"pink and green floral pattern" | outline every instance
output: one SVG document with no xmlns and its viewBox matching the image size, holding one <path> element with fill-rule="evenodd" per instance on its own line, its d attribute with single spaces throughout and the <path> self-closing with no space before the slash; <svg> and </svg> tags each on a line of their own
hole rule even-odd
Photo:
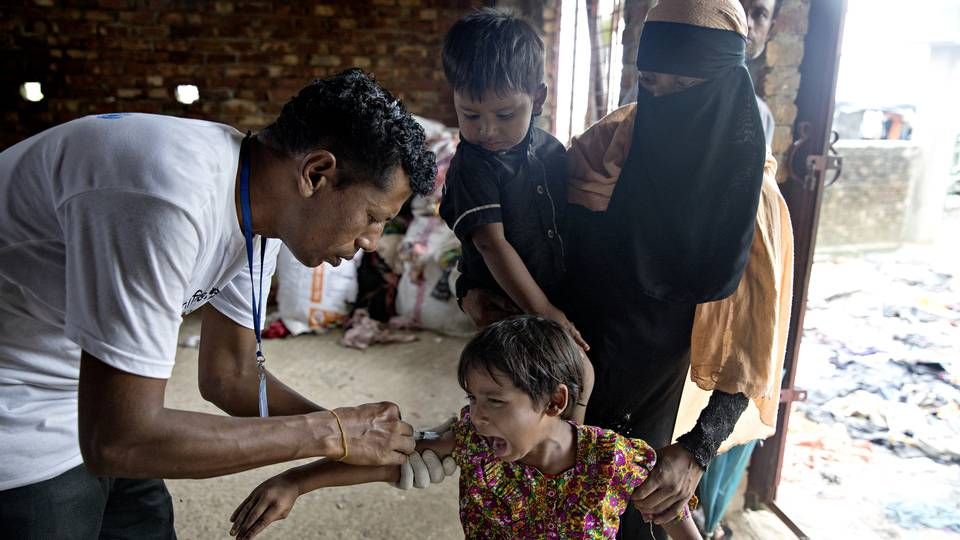
<svg viewBox="0 0 960 540">
<path fill-rule="evenodd" d="M 467 539 L 612 539 L 616 537 L 621 515 L 626 509 L 634 489 L 644 482 L 657 461 L 655 450 L 642 440 L 626 438 L 612 431 L 586 426 L 576 426 L 576 461 L 574 467 L 556 476 L 543 474 L 536 468 L 517 462 L 504 462 L 498 459 L 483 437 L 478 435 L 465 408 L 459 422 L 453 425 L 456 441 L 453 457 L 460 467 L 460 518 Z"/>
</svg>

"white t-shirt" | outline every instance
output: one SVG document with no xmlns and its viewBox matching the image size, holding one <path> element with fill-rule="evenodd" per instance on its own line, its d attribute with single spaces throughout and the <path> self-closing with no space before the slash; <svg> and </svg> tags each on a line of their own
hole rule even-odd
<svg viewBox="0 0 960 540">
<path fill-rule="evenodd" d="M 758 96 L 756 98 L 764 131 L 765 139 L 767 146 L 772 146 L 776 126 L 774 117 L 768 106 L 763 99 Z"/>
<path fill-rule="evenodd" d="M 55 477 L 82 462 L 77 439 L 77 394 L 81 348 L 114 368 L 145 377 L 168 378 L 172 372 L 181 317 L 208 302 L 238 324 L 252 328 L 250 286 L 244 242 L 234 202 L 241 133 L 228 126 L 209 122 L 143 114 L 111 114 L 79 119 L 47 130 L 0 153 L 0 456 L 0 491 Z M 263 281 L 269 285 L 280 241 L 269 241 Z M 259 238 L 255 239 L 255 278 L 259 271 Z"/>
</svg>

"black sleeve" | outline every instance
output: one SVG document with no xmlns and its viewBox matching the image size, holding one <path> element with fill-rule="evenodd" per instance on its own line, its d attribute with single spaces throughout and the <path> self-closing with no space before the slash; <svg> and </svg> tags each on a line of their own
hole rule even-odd
<svg viewBox="0 0 960 540">
<path fill-rule="evenodd" d="M 678 439 L 678 443 L 692 454 L 695 460 L 704 469 L 714 457 L 722 442 L 730 436 L 738 420 L 749 404 L 749 399 L 742 393 L 730 394 L 714 390 L 708 403 L 701 413 L 695 426 L 690 432 L 683 435 Z"/>
<path fill-rule="evenodd" d="M 440 208 L 440 215 L 461 242 L 466 242 L 475 228 L 485 224 L 502 222 L 500 192 L 497 179 L 491 166 L 483 160 L 462 154 L 458 149 L 448 171 Z"/>
<path fill-rule="evenodd" d="M 461 273 L 458 277 L 455 284 L 455 293 L 459 307 L 463 310 L 462 302 L 464 298 L 471 289 L 482 288 L 482 285 L 472 279 L 466 274 Z"/>
</svg>

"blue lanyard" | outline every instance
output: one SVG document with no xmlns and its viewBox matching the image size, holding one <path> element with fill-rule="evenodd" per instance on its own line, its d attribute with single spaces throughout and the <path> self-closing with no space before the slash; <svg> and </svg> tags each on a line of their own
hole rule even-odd
<svg viewBox="0 0 960 540">
<path fill-rule="evenodd" d="M 260 417 L 268 417 L 268 408 L 265 363 L 265 358 L 262 352 L 261 327 L 261 322 L 263 271 L 266 243 L 266 238 L 261 237 L 260 254 L 259 294 L 254 290 L 253 269 L 253 241 L 252 216 L 249 187 L 250 166 L 249 161 L 249 150 L 246 145 L 249 140 L 249 133 L 241 145 L 241 167 L 240 190 L 242 221 L 251 287 L 251 307 L 257 348 L 256 357 L 259 375 L 259 389 L 258 400 Z"/>
</svg>

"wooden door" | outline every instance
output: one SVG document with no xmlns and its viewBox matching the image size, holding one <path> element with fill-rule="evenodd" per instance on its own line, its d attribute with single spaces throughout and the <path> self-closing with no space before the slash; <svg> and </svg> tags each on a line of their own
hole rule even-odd
<svg viewBox="0 0 960 540">
<path fill-rule="evenodd" d="M 775 503 L 780 477 L 792 402 L 804 398 L 806 393 L 794 387 L 809 281 L 813 259 L 822 192 L 826 183 L 833 182 L 840 171 L 841 158 L 830 150 L 835 138 L 831 132 L 842 32 L 847 0 L 811 0 L 808 31 L 805 38 L 804 58 L 801 67 L 801 83 L 797 100 L 798 113 L 794 126 L 794 143 L 783 166 L 787 167 L 791 178 L 780 186 L 790 211 L 795 239 L 795 264 L 794 299 L 784 367 L 783 388 L 776 435 L 766 441 L 754 452 L 750 467 L 747 501 L 750 506 L 765 504 L 778 513 L 798 534 L 803 535 L 778 508 Z"/>
</svg>

